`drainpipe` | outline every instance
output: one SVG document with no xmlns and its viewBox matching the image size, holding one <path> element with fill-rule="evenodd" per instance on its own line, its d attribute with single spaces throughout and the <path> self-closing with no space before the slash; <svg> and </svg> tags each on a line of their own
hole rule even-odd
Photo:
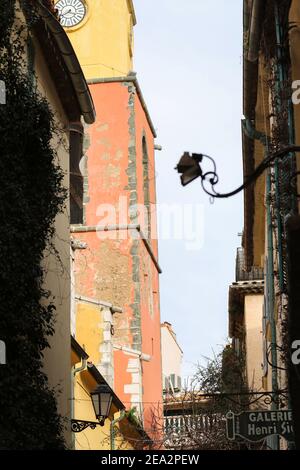
<svg viewBox="0 0 300 470">
<path fill-rule="evenodd" d="M 110 436 L 111 446 L 111 450 L 115 450 L 115 428 L 117 423 L 118 423 L 125 418 L 126 414 L 125 410 L 121 410 L 120 415 L 119 417 L 111 421 L 110 428 Z"/>
<path fill-rule="evenodd" d="M 82 371 L 87 369 L 87 358 L 83 358 L 81 362 L 81 365 L 77 368 L 74 366 L 71 371 L 71 419 L 74 419 L 74 411 L 75 407 L 74 396 L 74 386 L 75 376 Z M 75 437 L 73 431 L 72 434 L 72 449 L 75 449 Z"/>
<path fill-rule="evenodd" d="M 274 265 L 273 267 L 274 257 L 273 232 L 271 208 L 271 193 L 272 189 L 271 176 L 271 171 L 269 171 L 267 178 L 267 198 L 266 202 L 267 206 L 267 232 L 268 254 L 267 262 L 268 264 L 268 277 L 267 281 L 268 291 L 268 300 L 270 316 L 269 316 L 271 331 L 271 353 L 272 375 L 272 389 L 274 402 L 272 402 L 271 409 L 273 410 L 277 410 L 278 406 L 276 402 L 278 389 L 277 370 L 277 349 L 276 351 L 277 337 L 276 324 L 274 314 L 275 297 L 274 284 Z M 279 441 L 278 436 L 272 436 L 272 448 L 277 451 L 279 447 Z"/>
<path fill-rule="evenodd" d="M 246 118 L 242 120 L 242 127 L 244 132 L 250 139 L 255 140 L 259 140 L 265 147 L 267 150 L 269 143 L 269 139 L 267 135 L 257 130 L 253 125 L 250 119 Z"/>
</svg>

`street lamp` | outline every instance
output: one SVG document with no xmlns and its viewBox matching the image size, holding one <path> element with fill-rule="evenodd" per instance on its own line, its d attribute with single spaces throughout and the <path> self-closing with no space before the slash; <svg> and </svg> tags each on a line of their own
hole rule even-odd
<svg viewBox="0 0 300 470">
<path fill-rule="evenodd" d="M 109 416 L 111 406 L 112 402 L 112 395 L 111 390 L 109 386 L 105 384 L 101 384 L 91 393 L 92 401 L 96 417 L 98 420 L 101 426 L 104 426 L 105 419 Z"/>
<path fill-rule="evenodd" d="M 97 422 L 81 420 L 71 419 L 71 427 L 72 431 L 76 433 L 80 432 L 89 427 L 92 429 L 95 429 L 97 425 L 104 426 L 106 418 L 109 416 L 113 398 L 113 393 L 110 387 L 106 384 L 100 384 L 91 394 L 92 402 Z"/>
<path fill-rule="evenodd" d="M 200 162 L 202 161 L 203 155 L 194 153 L 190 156 L 189 152 L 185 152 L 179 162 L 176 168 L 179 173 L 181 173 L 181 182 L 183 186 L 185 186 L 193 181 L 200 176 L 202 176 L 202 170 L 200 166 Z"/>
<path fill-rule="evenodd" d="M 293 145 L 289 145 L 280 150 L 267 155 L 263 161 L 258 166 L 253 173 L 253 174 L 246 178 L 243 184 L 233 191 L 226 193 L 219 193 L 215 191 L 215 187 L 219 180 L 216 169 L 216 164 L 212 157 L 204 154 L 198 154 L 185 152 L 182 156 L 176 168 L 175 168 L 181 175 L 181 182 L 184 187 L 199 177 L 201 177 L 201 184 L 204 191 L 210 196 L 214 198 L 227 198 L 237 194 L 256 181 L 256 180 L 275 160 L 283 157 L 290 153 L 296 152 L 300 152 L 300 146 Z M 209 159 L 213 166 L 212 170 L 205 172 L 204 173 L 200 165 L 204 158 Z M 205 183 L 209 183 L 211 187 L 210 191 L 206 188 Z"/>
</svg>

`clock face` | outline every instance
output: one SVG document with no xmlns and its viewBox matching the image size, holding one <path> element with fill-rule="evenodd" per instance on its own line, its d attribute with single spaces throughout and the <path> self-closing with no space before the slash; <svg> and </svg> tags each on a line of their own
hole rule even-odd
<svg viewBox="0 0 300 470">
<path fill-rule="evenodd" d="M 86 14 L 86 6 L 82 0 L 59 0 L 55 6 L 58 11 L 59 15 L 60 22 L 63 27 L 73 27 L 79 24 L 84 18 Z"/>
</svg>

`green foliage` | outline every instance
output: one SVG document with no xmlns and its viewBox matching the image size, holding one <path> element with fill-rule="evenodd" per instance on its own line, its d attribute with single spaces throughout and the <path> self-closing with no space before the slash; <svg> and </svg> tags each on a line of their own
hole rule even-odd
<svg viewBox="0 0 300 470">
<path fill-rule="evenodd" d="M 228 411 L 240 412 L 245 407 L 247 398 L 239 394 L 247 391 L 244 373 L 245 370 L 243 357 L 238 357 L 232 346 L 228 344 L 217 354 L 211 359 L 207 358 L 207 362 L 204 366 L 198 365 L 193 381 L 194 392 L 188 398 L 194 402 L 194 409 L 197 416 L 203 414 L 210 424 L 203 433 L 203 430 L 191 432 L 191 448 L 205 450 L 235 450 L 249 447 L 247 444 L 239 442 L 232 442 L 227 439 L 226 434 L 226 415 Z M 205 405 L 199 401 L 198 393 L 210 394 Z M 229 394 L 236 394 L 232 396 Z"/>
<path fill-rule="evenodd" d="M 202 393 L 238 393 L 246 391 L 244 372 L 244 362 L 243 357 L 238 357 L 231 345 L 226 345 L 220 353 L 214 355 L 213 359 L 207 358 L 207 362 L 205 366 L 198 364 L 196 372 L 194 377 L 193 382 Z"/>
<path fill-rule="evenodd" d="M 202 393 L 216 393 L 222 391 L 222 354 L 214 355 L 213 359 L 207 359 L 207 362 L 205 366 L 198 364 L 196 372 L 194 377 L 193 382 Z"/>
<path fill-rule="evenodd" d="M 137 409 L 138 408 L 134 407 L 132 408 L 126 412 L 126 418 L 133 424 L 137 426 L 140 426 L 141 424 L 140 420 L 137 414 Z"/>
<path fill-rule="evenodd" d="M 43 289 L 44 270 L 41 266 L 44 250 L 51 242 L 54 232 L 53 224 L 55 216 L 64 207 L 65 191 L 62 186 L 63 173 L 55 162 L 56 154 L 51 144 L 55 128 L 53 115 L 46 100 L 33 87 L 27 73 L 21 33 L 25 28 L 16 31 L 14 23 L 15 2 L 11 0 L 2 0 L 0 10 L 0 79 L 5 82 L 7 93 L 7 104 L 0 106 L 0 204 L 1 222 L 0 245 L 0 338 L 5 341 L 7 352 L 7 365 L 0 367 L 0 449 L 63 449 L 62 420 L 57 412 L 55 392 L 49 388 L 47 378 L 43 371 L 43 352 L 48 345 L 48 336 L 54 333 L 55 306 L 47 300 L 50 294 Z M 12 30 L 16 35 L 16 39 L 11 41 Z"/>
<path fill-rule="evenodd" d="M 222 369 L 221 373 L 222 391 L 225 393 L 242 393 L 247 391 L 246 381 L 245 376 L 245 366 L 244 359 L 243 355 L 238 356 L 234 350 L 231 345 L 226 345 L 222 352 Z"/>
<path fill-rule="evenodd" d="M 7 42 L 8 35 L 10 34 L 11 29 L 14 19 L 15 1 L 11 0 L 2 0 L 0 6 L 0 29 L 1 33 L 0 38 L 0 49 L 2 50 L 4 46 Z"/>
</svg>

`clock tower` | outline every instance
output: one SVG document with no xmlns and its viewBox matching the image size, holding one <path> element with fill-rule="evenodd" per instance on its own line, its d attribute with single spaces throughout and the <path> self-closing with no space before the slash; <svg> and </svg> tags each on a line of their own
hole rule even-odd
<svg viewBox="0 0 300 470">
<path fill-rule="evenodd" d="M 133 49 L 133 29 L 136 19 L 132 0 L 57 0 L 56 5 L 60 19 L 72 43 L 88 82 L 96 110 L 96 123 L 86 128 L 85 154 L 81 167 L 84 176 L 83 225 L 72 225 L 72 237 L 88 248 L 84 250 L 76 250 L 74 255 L 76 302 L 72 323 L 72 333 L 80 344 L 85 346 L 87 354 L 127 408 L 136 408 L 146 430 L 152 429 L 153 407 L 155 416 L 162 410 L 162 386 L 159 297 L 159 272 L 155 203 L 156 199 L 155 180 L 155 158 L 154 141 L 156 133 L 136 76 L 132 71 Z M 143 207 L 149 218 L 142 231 L 137 207 Z M 113 212 L 109 220 L 105 217 L 106 209 Z M 159 438 L 152 433 L 151 438 Z"/>
<path fill-rule="evenodd" d="M 133 48 L 133 28 L 136 23 L 135 13 L 132 0 L 59 0 L 54 3 L 62 25 L 65 29 L 71 41 L 85 75 L 86 79 L 126 76 L 132 68 Z"/>
</svg>

